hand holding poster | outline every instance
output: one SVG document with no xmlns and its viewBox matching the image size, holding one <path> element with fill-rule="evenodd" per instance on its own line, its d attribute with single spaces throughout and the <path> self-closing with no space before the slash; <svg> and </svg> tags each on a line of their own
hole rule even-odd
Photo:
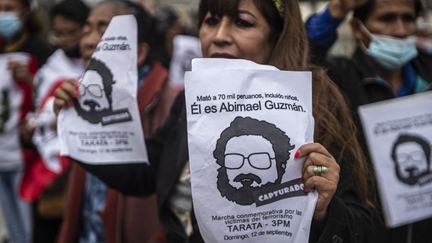
<svg viewBox="0 0 432 243">
<path fill-rule="evenodd" d="M 294 153 L 301 145 L 312 142 L 313 132 L 311 73 L 280 71 L 273 67 L 260 65 L 244 60 L 210 59 L 194 59 L 191 72 L 187 72 L 185 86 L 192 193 L 195 213 L 201 234 L 206 242 L 308 242 L 310 226 L 318 193 L 304 193 L 301 178 L 304 159 L 294 159 Z"/>
<path fill-rule="evenodd" d="M 137 93 L 137 26 L 135 18 L 131 15 L 114 17 L 108 27 L 97 47 L 87 68 L 80 82 L 79 91 L 80 95 L 74 103 L 75 109 L 61 110 L 58 121 L 58 130 L 61 146 L 61 153 L 83 162 L 94 164 L 137 163 L 148 162 L 136 97 Z"/>
<path fill-rule="evenodd" d="M 432 113 L 431 109 L 432 99 L 432 92 L 421 94 L 363 106 L 359 108 L 363 126 L 376 175 L 386 223 L 390 228 L 418 221 L 432 216 L 432 168 L 431 164 L 432 126 Z"/>
</svg>

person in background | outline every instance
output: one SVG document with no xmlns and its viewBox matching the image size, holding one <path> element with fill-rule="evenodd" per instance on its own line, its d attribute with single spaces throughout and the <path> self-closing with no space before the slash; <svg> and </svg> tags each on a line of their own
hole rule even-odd
<svg viewBox="0 0 432 243">
<path fill-rule="evenodd" d="M 24 177 L 20 187 L 21 197 L 34 203 L 33 220 L 33 243 L 46 243 L 55 241 L 62 219 L 64 207 L 64 199 L 69 165 L 68 161 L 59 157 L 60 147 L 57 136 L 56 125 L 56 116 L 52 110 L 53 92 L 63 82 L 68 79 L 80 77 L 83 71 L 83 65 L 80 57 L 79 44 L 81 33 L 90 10 L 81 0 L 65 0 L 54 5 L 50 12 L 51 24 L 57 50 L 50 56 L 45 64 L 37 72 L 34 79 L 35 111 L 31 119 L 27 119 L 27 127 L 34 132 L 32 140 L 38 151 L 39 157 L 26 166 Z"/>
<path fill-rule="evenodd" d="M 155 196 L 148 198 L 125 197 L 115 191 L 108 188 L 105 183 L 87 172 L 78 165 L 74 165 L 70 176 L 65 217 L 57 242 L 61 243 L 68 242 L 164 242 L 165 237 L 157 215 L 156 201 Z M 80 46 L 83 61 L 87 66 L 98 43 L 112 18 L 117 15 L 132 14 L 136 17 L 138 26 L 138 103 L 143 129 L 146 136 L 151 136 L 157 128 L 161 126 L 167 118 L 172 103 L 177 92 L 168 85 L 168 71 L 160 64 L 155 56 L 155 20 L 139 5 L 129 2 L 112 0 L 102 2 L 93 8 L 84 26 Z M 73 80 L 62 84 L 63 85 L 75 87 Z"/>
<path fill-rule="evenodd" d="M 414 36 L 417 30 L 416 25 L 416 20 L 422 10 L 421 1 L 414 0 L 331 0 L 323 12 L 313 16 L 308 19 L 306 26 L 313 52 L 313 60 L 328 67 L 330 77 L 335 81 L 346 97 L 357 128 L 359 132 L 358 136 L 366 154 L 368 154 L 365 139 L 357 111 L 358 107 L 362 105 L 418 93 L 431 89 L 432 77 L 432 56 L 426 54 L 421 50 L 416 48 Z M 432 242 L 432 235 L 429 231 L 432 227 L 432 219 L 427 219 L 416 223 L 391 229 L 386 229 L 383 223 L 377 228 L 374 242 Z M 354 16 L 350 22 L 353 34 L 357 42 L 358 46 L 352 58 L 336 57 L 325 59 L 326 52 L 333 44 L 337 38 L 337 28 L 346 16 L 352 12 Z"/>
<path fill-rule="evenodd" d="M 270 64 L 282 70 L 300 71 L 313 70 L 312 100 L 315 125 L 314 144 L 305 144 L 298 149 L 295 158 L 308 157 L 303 165 L 305 191 L 317 190 L 318 198 L 313 217 L 310 235 L 310 242 L 368 242 L 371 230 L 374 226 L 374 211 L 370 208 L 365 160 L 355 136 L 354 128 L 347 106 L 337 88 L 322 70 L 309 64 L 309 50 L 298 1 L 288 0 L 279 1 L 259 0 L 201 0 L 199 7 L 199 33 L 203 56 L 209 58 L 226 57 L 244 59 L 261 64 Z M 171 114 L 165 125 L 151 138 L 146 141 L 150 164 L 127 164 L 104 166 L 81 164 L 87 170 L 96 175 L 110 186 L 126 194 L 139 196 L 156 193 L 160 218 L 165 227 L 168 242 L 203 242 L 196 220 L 193 211 L 188 149 L 185 96 L 182 92 L 175 101 Z M 68 103 L 73 100 L 76 87 L 65 83 L 56 91 L 55 110 L 66 109 Z M 314 176 L 312 172 L 314 165 L 321 165 L 325 162 L 329 173 Z M 199 133 L 209 131 L 194 131 Z"/>
<path fill-rule="evenodd" d="M 7 70 L 11 75 L 13 82 L 12 86 L 2 88 L 1 93 L 1 112 L 0 155 L 0 203 L 4 214 L 10 242 L 26 243 L 31 241 L 31 214 L 30 205 L 19 199 L 18 188 L 25 164 L 29 161 L 34 153 L 34 148 L 31 143 L 31 135 L 24 124 L 26 114 L 32 110 L 33 77 L 38 68 L 45 63 L 52 50 L 48 44 L 39 38 L 42 29 L 39 21 L 31 8 L 29 0 L 0 0 L 0 53 L 7 58 Z"/>
</svg>

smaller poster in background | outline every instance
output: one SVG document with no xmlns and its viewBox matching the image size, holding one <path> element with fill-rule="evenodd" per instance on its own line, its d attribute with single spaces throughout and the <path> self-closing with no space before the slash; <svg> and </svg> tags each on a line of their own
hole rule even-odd
<svg viewBox="0 0 432 243">
<path fill-rule="evenodd" d="M 415 222 L 432 216 L 432 170 L 431 159 L 432 137 L 432 92 L 420 94 L 363 106 L 359 110 L 364 130 L 376 175 L 386 223 L 390 228 Z"/>
<path fill-rule="evenodd" d="M 191 71 L 191 67 L 192 59 L 197 58 L 202 56 L 200 42 L 198 38 L 193 36 L 178 35 L 173 38 L 173 53 L 170 65 L 169 74 L 169 78 L 172 85 L 184 88 L 184 76 L 186 71 Z"/>
<path fill-rule="evenodd" d="M 58 131 L 61 147 L 61 154 L 71 157 L 84 163 L 95 164 L 142 163 L 147 163 L 148 159 L 137 101 L 137 24 L 134 15 L 114 16 L 97 46 L 79 84 L 79 89 L 80 96 L 74 102 L 74 108 L 61 110 L 58 120 Z"/>
</svg>

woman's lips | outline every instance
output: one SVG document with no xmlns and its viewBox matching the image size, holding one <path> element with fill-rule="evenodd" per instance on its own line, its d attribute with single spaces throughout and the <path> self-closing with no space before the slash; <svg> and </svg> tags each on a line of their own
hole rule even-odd
<svg viewBox="0 0 432 243">
<path fill-rule="evenodd" d="M 226 53 L 215 53 L 209 56 L 212 58 L 225 58 L 232 59 L 236 59 L 237 57 L 231 55 Z"/>
</svg>

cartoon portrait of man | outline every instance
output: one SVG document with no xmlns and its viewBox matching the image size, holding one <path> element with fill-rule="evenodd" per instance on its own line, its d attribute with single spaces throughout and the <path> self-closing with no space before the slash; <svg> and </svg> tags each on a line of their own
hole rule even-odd
<svg viewBox="0 0 432 243">
<path fill-rule="evenodd" d="M 86 84 L 80 83 L 79 90 L 80 95 L 79 104 L 77 107 L 78 114 L 84 119 L 94 124 L 100 122 L 102 115 L 112 110 L 112 87 L 114 83 L 113 75 L 106 65 L 102 62 L 96 59 L 91 59 L 90 63 L 82 79 L 86 80 Z"/>
<path fill-rule="evenodd" d="M 392 148 L 391 156 L 395 164 L 395 170 L 397 178 L 402 182 L 409 185 L 414 185 L 418 184 L 419 179 L 431 173 L 430 165 L 431 153 L 431 147 L 427 140 L 417 135 L 401 134 L 397 139 L 394 144 Z"/>
<path fill-rule="evenodd" d="M 254 192 L 277 185 L 281 184 L 282 177 L 285 172 L 286 164 L 290 156 L 290 151 L 295 148 L 290 142 L 290 138 L 280 129 L 273 124 L 248 117 L 236 117 L 231 123 L 229 127 L 223 130 L 217 142 L 213 155 L 219 166 L 217 180 L 217 187 L 222 196 L 233 202 L 242 205 L 250 205 L 254 203 Z"/>
<path fill-rule="evenodd" d="M 82 79 L 86 81 L 85 83 L 80 82 L 79 91 L 80 97 L 75 107 L 79 116 L 93 124 L 102 123 L 102 125 L 127 121 L 131 120 L 129 112 L 125 109 L 117 111 L 113 111 L 112 102 L 113 102 L 112 98 L 113 86 L 115 83 L 112 72 L 110 70 L 102 61 L 92 58 Z"/>
</svg>

